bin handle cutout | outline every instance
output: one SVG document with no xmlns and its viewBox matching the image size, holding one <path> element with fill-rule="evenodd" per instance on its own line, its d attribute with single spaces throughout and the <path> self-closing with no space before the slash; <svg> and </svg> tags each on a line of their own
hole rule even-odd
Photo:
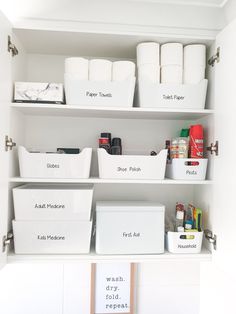
<svg viewBox="0 0 236 314">
<path fill-rule="evenodd" d="M 189 162 L 191 161 L 185 161 L 184 165 L 185 164 L 187 166 L 197 166 L 201 163 L 199 161 Z"/>
<path fill-rule="evenodd" d="M 183 239 L 186 240 L 191 240 L 195 239 L 195 235 L 180 235 L 180 239 L 183 240 Z"/>
</svg>

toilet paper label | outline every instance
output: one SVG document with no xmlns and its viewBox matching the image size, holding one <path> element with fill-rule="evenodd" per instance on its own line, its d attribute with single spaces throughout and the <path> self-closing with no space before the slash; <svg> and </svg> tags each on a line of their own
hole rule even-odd
<svg viewBox="0 0 236 314">
<path fill-rule="evenodd" d="M 63 241 L 67 238 L 64 236 L 58 235 L 54 235 L 50 234 L 48 235 L 37 235 L 37 240 L 50 241 Z"/>
<path fill-rule="evenodd" d="M 112 95 L 112 93 L 105 93 L 100 91 L 98 92 L 86 91 L 85 94 L 85 96 L 92 99 L 101 98 L 110 98 L 114 97 Z"/>
<path fill-rule="evenodd" d="M 172 101 L 170 100 L 177 101 L 184 101 L 185 97 L 185 96 L 174 94 L 163 94 L 162 96 L 164 100 L 168 100 Z"/>
</svg>

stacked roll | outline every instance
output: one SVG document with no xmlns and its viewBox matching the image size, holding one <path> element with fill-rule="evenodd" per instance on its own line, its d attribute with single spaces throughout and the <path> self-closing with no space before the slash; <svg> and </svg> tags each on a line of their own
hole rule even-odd
<svg viewBox="0 0 236 314">
<path fill-rule="evenodd" d="M 73 57 L 65 59 L 65 77 L 78 80 L 101 81 L 122 81 L 131 78 L 135 77 L 135 64 L 130 61 L 120 61 L 112 62 L 108 60 L 104 59 L 95 59 L 89 60 L 84 58 L 78 57 Z"/>
<path fill-rule="evenodd" d="M 202 80 L 205 78 L 206 58 L 206 49 L 205 45 L 195 44 L 193 45 L 189 45 L 185 46 L 184 51 L 184 84 L 197 84 Z"/>
<path fill-rule="evenodd" d="M 161 46 L 161 81 L 162 83 L 171 84 L 182 84 L 183 82 L 183 45 L 179 43 L 168 43 Z"/>
<path fill-rule="evenodd" d="M 145 80 L 154 83 L 159 84 L 160 82 L 166 84 L 197 84 L 205 78 L 206 58 L 206 49 L 205 45 L 196 44 L 184 46 L 180 43 L 167 43 L 162 45 L 160 50 L 160 44 L 153 42 L 148 42 L 146 43 L 140 43 L 137 47 L 137 58 L 138 76 L 139 80 Z"/>
<path fill-rule="evenodd" d="M 160 82 L 160 46 L 158 43 L 152 42 L 149 42 L 145 43 L 140 43 L 137 47 L 137 58 L 138 76 L 139 80 L 147 80 L 152 82 L 153 83 L 159 84 Z"/>
<path fill-rule="evenodd" d="M 87 59 L 79 57 L 73 57 L 69 58 L 66 58 L 65 61 L 65 75 L 71 78 L 77 79 L 80 80 L 88 80 L 89 70 L 89 62 Z"/>
</svg>

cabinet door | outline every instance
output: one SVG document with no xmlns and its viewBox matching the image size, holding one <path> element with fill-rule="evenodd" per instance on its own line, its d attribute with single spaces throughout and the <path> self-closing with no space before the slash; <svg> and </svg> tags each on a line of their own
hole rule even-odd
<svg viewBox="0 0 236 314">
<path fill-rule="evenodd" d="M 2 13 L 0 11 L 0 34 L 1 32 L 0 41 L 0 269 L 6 262 L 6 252 L 3 252 L 3 238 L 7 233 L 7 225 L 8 203 L 8 189 L 9 167 L 8 168 L 9 160 L 9 152 L 5 152 L 5 136 L 9 134 L 9 115 L 11 95 L 11 55 L 8 51 L 8 35 L 11 35 L 11 25 Z"/>
<path fill-rule="evenodd" d="M 217 266 L 226 272 L 230 273 L 231 278 L 236 277 L 236 210 L 236 128 L 236 103 L 235 99 L 236 91 L 236 20 L 235 20 L 225 28 L 216 38 L 216 48 L 220 46 L 220 59 L 219 63 L 215 63 L 215 108 L 216 112 L 215 117 L 215 139 L 219 141 L 219 155 L 214 158 L 214 178 L 215 178 L 213 215 L 213 230 L 217 237 L 217 250 L 213 252 L 213 260 Z"/>
</svg>

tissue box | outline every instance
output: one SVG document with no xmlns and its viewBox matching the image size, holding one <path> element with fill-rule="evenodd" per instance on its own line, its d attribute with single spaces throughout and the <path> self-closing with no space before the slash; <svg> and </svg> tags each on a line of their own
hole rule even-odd
<svg viewBox="0 0 236 314">
<path fill-rule="evenodd" d="M 64 101 L 63 84 L 57 83 L 46 83 L 26 82 L 15 82 L 14 93 L 14 102 L 26 102 L 48 103 L 60 103 L 58 104 L 64 103 Z"/>
</svg>

